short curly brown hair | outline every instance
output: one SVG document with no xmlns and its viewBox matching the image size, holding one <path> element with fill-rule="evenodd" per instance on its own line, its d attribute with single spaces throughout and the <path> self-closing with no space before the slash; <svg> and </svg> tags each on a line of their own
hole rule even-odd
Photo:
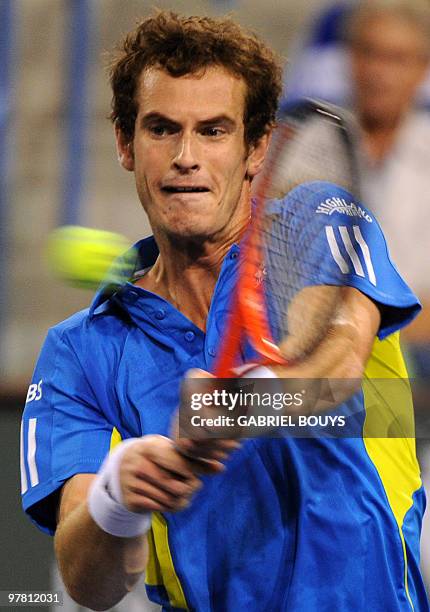
<svg viewBox="0 0 430 612">
<path fill-rule="evenodd" d="M 143 70 L 152 67 L 159 67 L 175 77 L 201 72 L 209 66 L 219 66 L 244 79 L 247 86 L 244 117 L 246 144 L 255 144 L 274 124 L 282 87 L 282 72 L 280 58 L 253 33 L 245 30 L 228 17 L 220 19 L 198 16 L 185 17 L 169 11 L 160 11 L 138 23 L 136 29 L 128 34 L 122 42 L 110 66 L 110 80 L 113 92 L 111 118 L 129 140 L 133 139 L 135 122 L 138 110 L 135 96 L 139 78 Z"/>
</svg>

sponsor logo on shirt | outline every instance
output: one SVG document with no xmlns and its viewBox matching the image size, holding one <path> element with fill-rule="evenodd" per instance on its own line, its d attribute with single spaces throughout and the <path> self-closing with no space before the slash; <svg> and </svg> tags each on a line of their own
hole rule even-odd
<svg viewBox="0 0 430 612">
<path fill-rule="evenodd" d="M 29 403 L 33 401 L 39 401 L 42 397 L 42 386 L 43 380 L 41 380 L 36 384 L 30 384 L 28 390 L 26 399 L 26 403 Z"/>
<path fill-rule="evenodd" d="M 358 205 L 353 202 L 348 203 L 344 198 L 332 197 L 333 198 L 328 198 L 317 207 L 316 213 L 330 215 L 336 212 L 342 214 L 352 217 L 357 217 L 365 219 L 369 223 L 373 223 L 372 217 Z"/>
</svg>

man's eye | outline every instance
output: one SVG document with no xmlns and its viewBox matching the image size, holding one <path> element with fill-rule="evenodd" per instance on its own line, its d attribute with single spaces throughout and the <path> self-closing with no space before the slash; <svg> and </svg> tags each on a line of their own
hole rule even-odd
<svg viewBox="0 0 430 612">
<path fill-rule="evenodd" d="M 172 132 L 171 131 L 167 126 L 163 125 L 156 125 L 148 127 L 151 134 L 158 137 L 162 137 L 167 135 Z"/>
<path fill-rule="evenodd" d="M 207 136 L 214 137 L 219 137 L 225 134 L 225 130 L 219 127 L 208 127 L 203 130 L 203 134 Z"/>
</svg>

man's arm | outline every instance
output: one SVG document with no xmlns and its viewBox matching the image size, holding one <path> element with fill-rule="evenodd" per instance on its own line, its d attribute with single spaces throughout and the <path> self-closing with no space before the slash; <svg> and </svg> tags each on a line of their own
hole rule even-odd
<svg viewBox="0 0 430 612">
<path fill-rule="evenodd" d="M 309 379 L 309 391 L 304 405 L 299 408 L 300 413 L 306 412 L 315 413 L 334 408 L 350 397 L 360 389 L 362 379 L 381 321 L 381 315 L 378 306 L 369 298 L 358 290 L 352 287 L 345 287 L 342 291 L 342 298 L 337 312 L 325 337 L 313 352 L 302 361 L 289 367 L 279 366 L 273 366 L 273 370 L 279 378 L 286 379 L 285 383 L 288 390 L 288 379 Z M 319 388 L 318 382 L 324 379 L 330 381 L 330 387 L 332 398 L 332 405 L 327 405 L 327 398 L 320 398 L 312 393 L 313 380 L 317 382 L 316 388 Z M 315 304 L 315 312 L 313 316 L 318 316 L 317 305 L 318 299 L 308 299 L 308 304 Z M 312 289 L 316 294 L 320 288 L 316 287 Z"/>
<path fill-rule="evenodd" d="M 361 380 L 375 340 L 381 321 L 381 316 L 378 306 L 368 297 L 353 287 L 343 287 L 340 303 L 325 337 L 312 353 L 297 363 L 287 367 L 281 366 L 273 366 L 273 370 L 279 377 L 292 378 L 321 378 Z M 305 316 L 296 317 L 301 322 L 309 320 L 312 328 L 312 318 L 318 318 L 318 292 L 326 288 L 315 287 L 306 289 L 305 299 L 292 306 L 303 310 L 306 301 L 308 311 Z M 289 349 L 289 337 L 281 347 L 288 359 Z"/>
<path fill-rule="evenodd" d="M 293 385 L 299 385 L 299 390 L 306 389 L 304 404 L 297 408 L 300 414 L 313 413 L 334 408 L 358 391 L 381 321 L 380 309 L 374 302 L 355 288 L 345 287 L 342 291 L 342 298 L 337 312 L 325 337 L 313 352 L 302 360 L 289 366 L 274 365 L 269 367 L 283 382 L 286 392 L 291 392 Z M 213 448 L 217 445 L 218 439 L 192 439 L 184 437 L 177 439 L 177 446 L 182 452 L 190 457 L 200 457 L 213 456 Z M 300 298 L 292 305 L 293 311 L 296 307 L 301 313 L 297 320 L 303 321 L 303 309 L 307 309 L 306 318 L 312 328 L 312 318 L 318 318 L 318 292 L 327 290 L 327 287 L 313 287 L 305 290 Z M 327 398 L 319 398 L 319 382 L 323 379 L 331 380 L 332 405 L 328 405 Z M 292 329 L 292 337 L 286 338 L 281 348 L 287 357 L 295 351 L 296 341 L 294 337 L 296 330 Z M 226 428 L 225 435 L 238 436 L 244 435 L 241 429 Z M 193 371 L 192 378 L 209 378 L 211 374 L 201 371 Z M 288 407 L 285 412 L 294 416 L 294 407 Z M 249 378 L 253 378 L 253 369 L 246 373 Z M 209 407 L 206 414 L 210 416 L 213 409 Z M 295 318 L 292 311 L 291 320 Z"/>
<path fill-rule="evenodd" d="M 134 586 L 144 571 L 148 554 L 145 534 L 129 538 L 113 536 L 102 530 L 93 519 L 89 512 L 87 501 L 89 490 L 96 477 L 92 474 L 77 474 L 64 485 L 60 501 L 58 523 L 55 539 L 55 548 L 59 566 L 65 585 L 72 598 L 83 606 L 98 610 L 108 609 L 120 601 Z M 187 506 L 191 496 L 202 484 L 193 472 L 192 464 L 177 452 L 172 441 L 161 436 L 144 436 L 140 442 L 132 445 L 125 451 L 120 468 L 120 480 L 124 506 L 132 512 L 141 513 L 156 511 L 178 511 Z M 217 469 L 212 465 L 212 472 Z"/>
<path fill-rule="evenodd" d="M 77 474 L 64 485 L 61 497 L 59 522 L 55 537 L 55 549 L 60 571 L 67 590 L 72 598 L 81 605 L 97 610 L 103 610 L 113 606 L 124 597 L 127 592 L 131 590 L 144 571 L 147 559 L 146 535 L 133 538 L 119 538 L 106 533 L 94 522 L 88 511 L 86 501 L 89 488 L 96 475 L 89 474 Z"/>
</svg>

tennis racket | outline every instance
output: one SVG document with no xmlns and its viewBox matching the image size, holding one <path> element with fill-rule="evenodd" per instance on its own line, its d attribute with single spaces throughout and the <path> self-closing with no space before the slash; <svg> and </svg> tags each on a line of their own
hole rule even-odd
<svg viewBox="0 0 430 612">
<path fill-rule="evenodd" d="M 337 107 L 310 100 L 306 100 L 293 106 L 282 116 L 274 133 L 265 166 L 256 183 L 254 191 L 252 221 L 241 247 L 238 276 L 226 329 L 213 373 L 220 378 L 230 378 L 238 375 L 235 368 L 246 359 L 244 355 L 245 346 L 248 342 L 257 354 L 257 362 L 267 365 L 296 363 L 313 352 L 326 336 L 338 312 L 343 286 L 347 284 L 344 268 L 339 260 L 333 267 L 333 258 L 337 259 L 334 231 L 330 224 L 330 216 L 335 212 L 348 215 L 360 215 L 357 167 L 354 151 L 355 128 L 350 116 Z M 327 184 L 320 181 L 334 183 L 348 192 L 333 187 L 334 201 L 327 200 Z M 324 235 L 320 235 L 322 214 L 327 221 Z"/>
</svg>

